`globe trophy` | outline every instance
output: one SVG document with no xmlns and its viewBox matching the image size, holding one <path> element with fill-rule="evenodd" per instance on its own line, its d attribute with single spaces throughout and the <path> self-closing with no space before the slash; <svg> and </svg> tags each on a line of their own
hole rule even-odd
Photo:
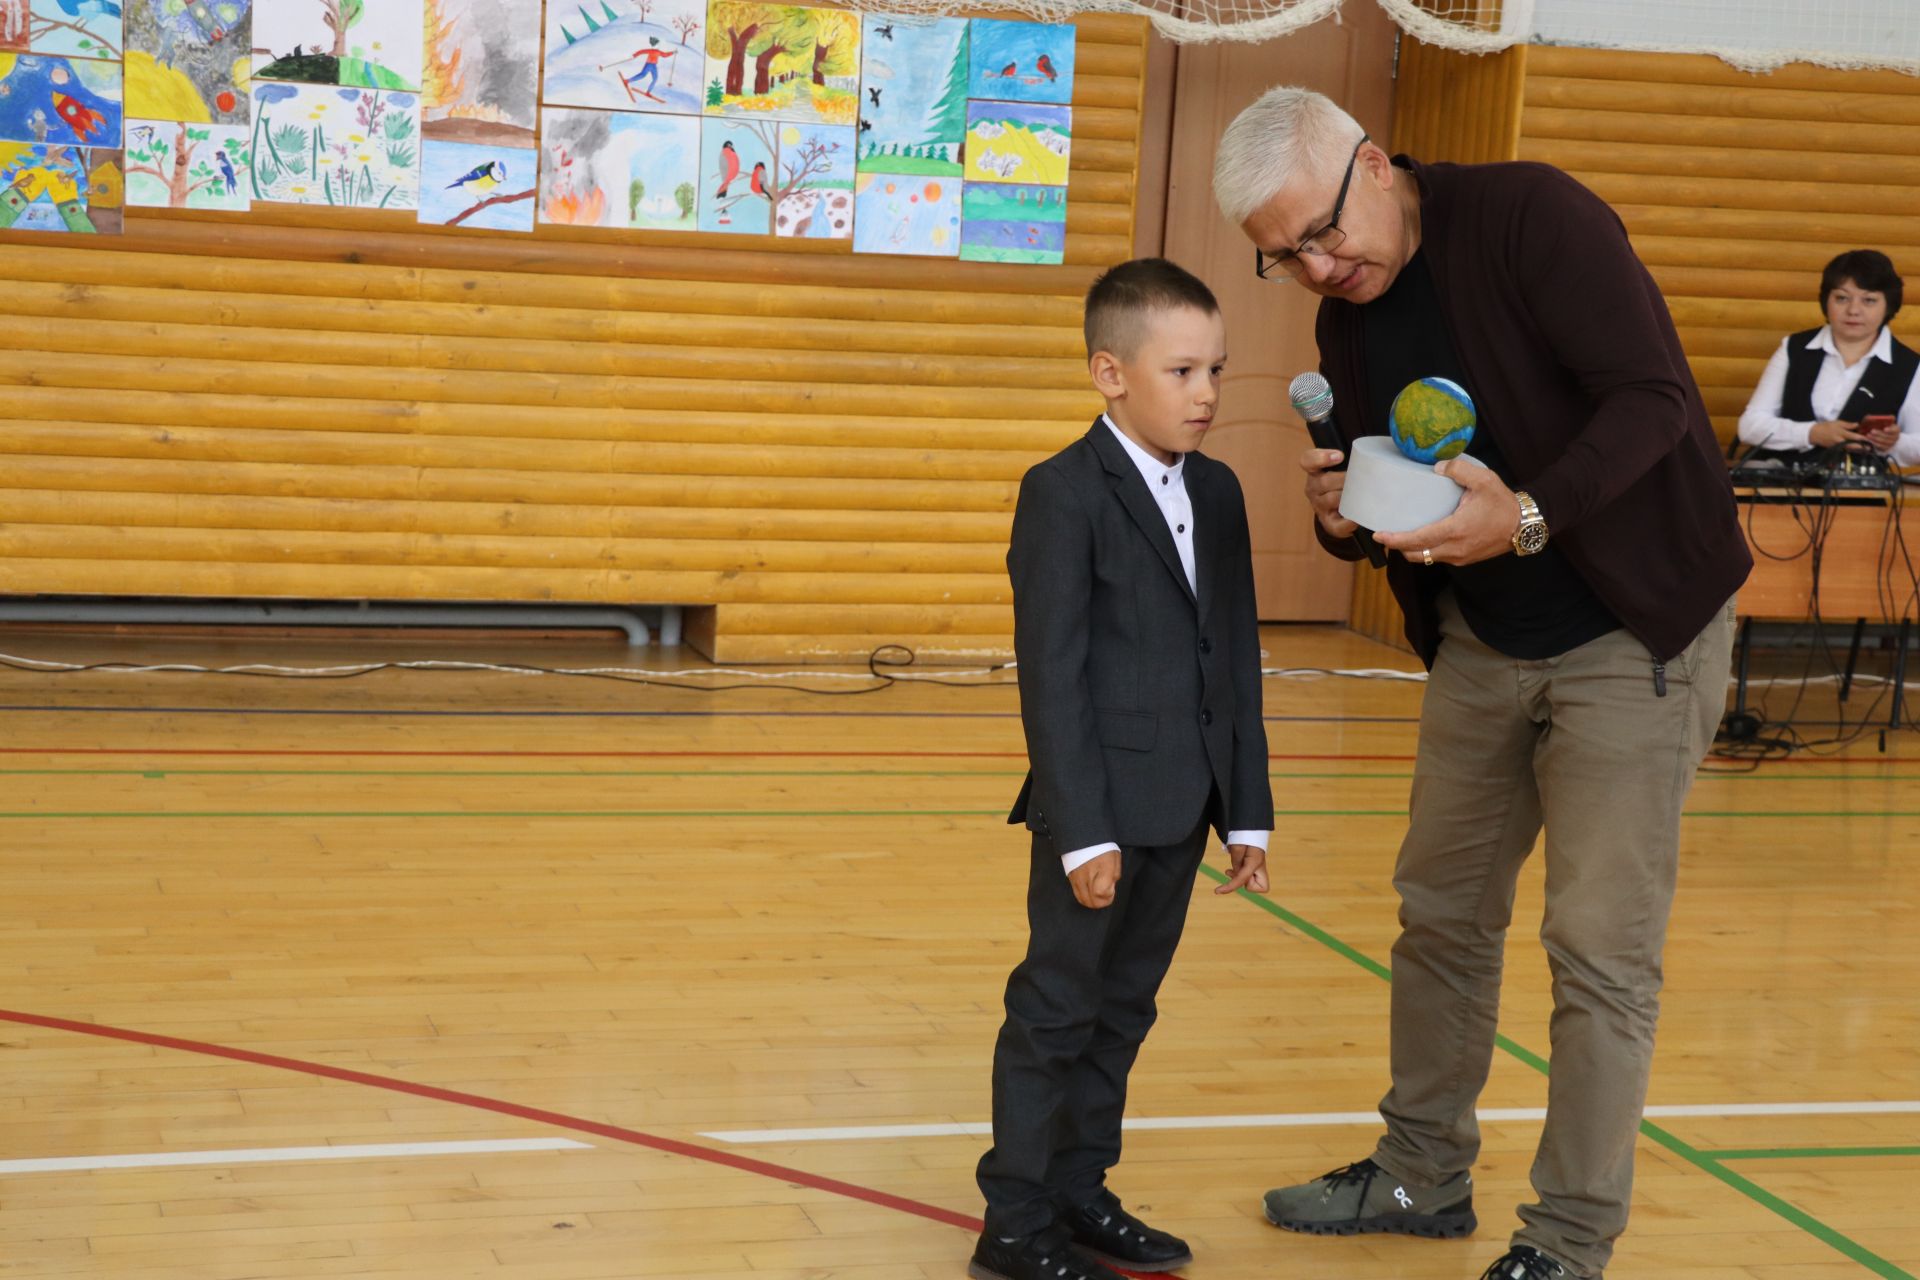
<svg viewBox="0 0 1920 1280">
<path fill-rule="evenodd" d="M 1464 488 L 1434 470 L 1437 462 L 1460 456 L 1473 465 L 1482 465 L 1464 454 L 1478 421 L 1472 399 L 1464 388 L 1446 378 L 1428 377 L 1409 384 L 1394 398 L 1389 417 L 1389 436 L 1365 435 L 1353 442 L 1339 511 L 1343 517 L 1373 531 L 1398 532 L 1416 529 L 1449 516 L 1458 505 Z"/>
</svg>

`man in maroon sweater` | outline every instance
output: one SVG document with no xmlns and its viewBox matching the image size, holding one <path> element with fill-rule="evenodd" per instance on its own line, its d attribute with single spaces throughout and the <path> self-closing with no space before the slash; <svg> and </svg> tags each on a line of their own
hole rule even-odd
<svg viewBox="0 0 1920 1280">
<path fill-rule="evenodd" d="M 1324 96 L 1278 87 L 1245 110 L 1222 137 L 1213 182 L 1222 211 L 1254 241 L 1260 275 L 1322 296 L 1315 333 L 1345 439 L 1385 432 L 1391 400 L 1410 381 L 1439 375 L 1467 387 L 1480 412 L 1468 462 L 1440 464 L 1466 491 L 1452 517 L 1408 533 L 1378 535 L 1411 643 L 1429 667 L 1407 833 L 1395 868 L 1402 931 L 1393 949 L 1391 1088 L 1380 1106 L 1388 1130 L 1369 1159 L 1266 1196 L 1265 1213 L 1279 1227 L 1322 1234 L 1389 1232 L 1452 1238 L 1474 1230 L 1470 1172 L 1480 1147 L 1474 1107 L 1491 1065 L 1504 944 L 1519 870 L 1545 827 L 1546 907 L 1541 933 L 1555 984 L 1548 1115 L 1512 1248 L 1486 1271 L 1490 1280 L 1600 1277 L 1628 1217 L 1635 1137 L 1646 1095 L 1684 798 L 1723 711 L 1732 644 L 1733 595 L 1752 569 L 1719 448 L 1664 302 L 1611 209 L 1564 173 L 1539 164 L 1429 165 L 1386 154 Z M 1342 453 L 1314 448 L 1300 459 L 1321 542 L 1332 555 L 1357 559 L 1356 526 L 1339 516 Z"/>
</svg>

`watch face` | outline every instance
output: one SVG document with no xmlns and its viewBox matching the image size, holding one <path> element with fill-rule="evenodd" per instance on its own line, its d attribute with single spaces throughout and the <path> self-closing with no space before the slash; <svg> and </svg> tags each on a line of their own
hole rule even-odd
<svg viewBox="0 0 1920 1280">
<path fill-rule="evenodd" d="M 1523 555 L 1536 553 L 1545 547 L 1547 540 L 1547 532 L 1544 523 L 1526 523 L 1515 533 L 1514 542 L 1516 551 Z"/>
</svg>

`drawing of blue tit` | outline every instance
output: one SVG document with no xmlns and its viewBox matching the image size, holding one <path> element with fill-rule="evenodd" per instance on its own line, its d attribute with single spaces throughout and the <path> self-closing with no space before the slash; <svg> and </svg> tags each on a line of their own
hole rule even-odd
<svg viewBox="0 0 1920 1280">
<path fill-rule="evenodd" d="M 492 188 L 505 180 L 507 175 L 506 165 L 502 161 L 492 160 L 477 166 L 449 185 L 447 189 L 452 189 L 465 185 L 470 185 L 477 191 L 484 191 Z"/>
</svg>

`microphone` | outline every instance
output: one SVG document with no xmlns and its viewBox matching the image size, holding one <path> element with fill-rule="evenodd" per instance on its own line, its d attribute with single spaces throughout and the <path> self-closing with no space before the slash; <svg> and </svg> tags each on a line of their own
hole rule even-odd
<svg viewBox="0 0 1920 1280">
<path fill-rule="evenodd" d="M 1316 447 L 1342 452 L 1344 460 L 1333 470 L 1346 470 L 1345 444 L 1333 422 L 1334 400 L 1330 385 L 1324 376 L 1316 372 L 1305 372 L 1295 377 L 1289 385 L 1289 395 L 1293 408 L 1302 418 Z"/>
<path fill-rule="evenodd" d="M 1343 460 L 1331 470 L 1344 471 L 1347 467 L 1345 443 L 1333 419 L 1334 399 L 1330 385 L 1324 376 L 1316 372 L 1304 372 L 1294 378 L 1289 386 L 1289 395 L 1293 409 L 1303 418 L 1315 447 L 1342 452 Z M 1373 539 L 1370 533 L 1364 529 L 1354 535 L 1354 543 L 1373 567 L 1380 568 L 1386 565 L 1386 552 Z"/>
</svg>

